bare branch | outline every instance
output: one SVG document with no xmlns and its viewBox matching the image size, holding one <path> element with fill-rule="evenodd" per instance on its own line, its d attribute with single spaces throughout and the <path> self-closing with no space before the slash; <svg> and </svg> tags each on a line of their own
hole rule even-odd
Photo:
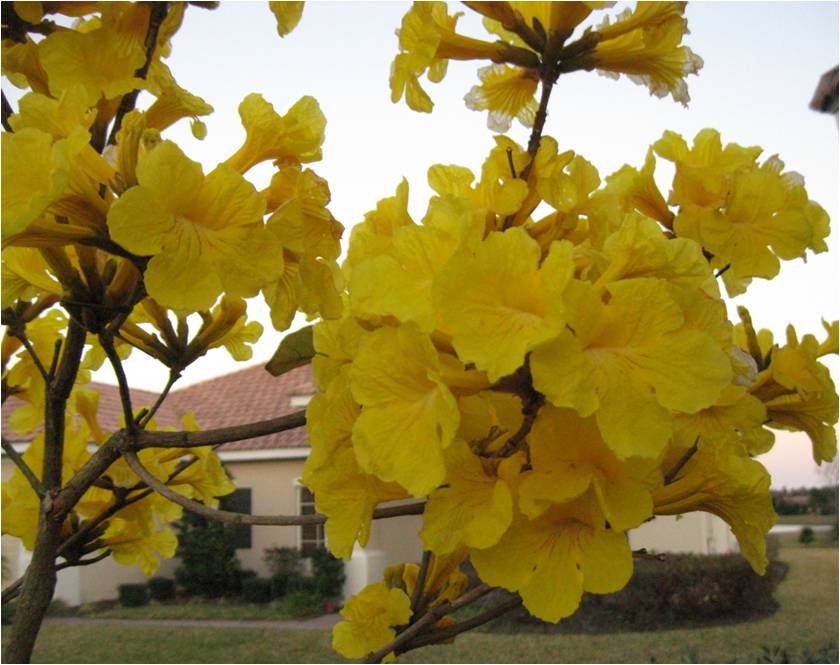
<svg viewBox="0 0 840 665">
<path fill-rule="evenodd" d="M 129 386 L 121 360 L 113 344 L 113 336 L 106 333 L 99 334 L 100 343 L 104 350 L 114 371 L 117 381 L 119 394 L 126 426 L 130 433 L 134 434 L 137 430 L 137 424 L 134 420 L 134 417 Z"/>
<path fill-rule="evenodd" d="M 51 378 L 49 373 L 43 364 L 27 336 L 22 325 L 9 328 L 9 334 L 19 340 L 29 354 L 45 383 L 49 384 Z"/>
<path fill-rule="evenodd" d="M 174 384 L 180 377 L 181 373 L 173 368 L 170 368 L 167 382 L 164 388 L 153 405 L 139 421 L 140 428 L 144 428 L 153 417 L 167 397 Z"/>
<path fill-rule="evenodd" d="M 400 654 L 421 647 L 445 641 L 454 637 L 459 634 L 475 628 L 495 619 L 522 605 L 522 600 L 519 596 L 515 596 L 472 618 L 451 625 L 427 635 L 419 637 L 406 645 L 404 649 L 399 650 Z"/>
<path fill-rule="evenodd" d="M 13 110 L 3 91 L 2 96 L 2 126 L 6 131 L 10 132 L 14 131 L 9 123 L 9 117 L 13 114 Z"/>
<path fill-rule="evenodd" d="M 111 554 L 111 550 L 106 550 L 95 557 L 88 559 L 83 559 L 76 561 L 67 561 L 56 566 L 57 571 L 67 568 L 85 566 L 91 565 L 103 560 Z"/>
<path fill-rule="evenodd" d="M 306 422 L 305 411 L 301 410 L 296 412 L 268 420 L 211 430 L 196 432 L 138 432 L 135 449 L 139 450 L 147 448 L 184 448 L 197 447 L 237 441 L 273 434 L 303 426 Z"/>
<path fill-rule="evenodd" d="M 685 465 L 698 450 L 699 435 L 695 440 L 694 443 L 678 461 L 675 465 L 664 477 L 664 484 L 667 485 L 672 483 L 676 478 L 676 477 Z"/>
<path fill-rule="evenodd" d="M 413 615 L 419 611 L 426 579 L 430 565 L 432 553 L 428 550 L 424 550 L 419 570 L 411 600 L 411 608 Z"/>
<path fill-rule="evenodd" d="M 442 603 L 431 608 L 418 620 L 398 635 L 387 645 L 375 652 L 370 653 L 364 661 L 368 663 L 379 663 L 389 654 L 398 650 L 400 646 L 406 644 L 444 616 L 470 604 L 490 591 L 491 587 L 482 583 L 472 589 L 454 601 Z"/>
<path fill-rule="evenodd" d="M 20 454 L 16 451 L 11 443 L 4 437 L 2 437 L 2 449 L 23 474 L 38 497 L 42 498 L 46 495 L 46 491 L 40 480 L 28 465 Z"/>
<path fill-rule="evenodd" d="M 154 58 L 160 26 L 168 14 L 168 2 L 152 2 L 150 8 L 149 23 L 145 40 L 146 55 L 145 64 L 135 71 L 135 78 L 145 79 Z M 121 127 L 122 121 L 125 115 L 134 109 L 139 95 L 139 89 L 135 89 L 123 96 L 118 108 L 108 140 L 109 145 L 116 144 L 116 137 Z"/>
<path fill-rule="evenodd" d="M 164 497 L 190 511 L 209 519 L 231 524 L 290 526 L 297 526 L 307 524 L 323 524 L 327 518 L 321 514 L 299 515 L 251 515 L 214 509 L 192 500 L 172 490 L 148 471 L 133 451 L 128 450 L 122 454 L 130 468 L 153 490 Z M 373 518 L 377 519 L 414 514 L 422 514 L 426 502 L 416 502 L 409 504 L 381 508 L 374 511 Z"/>
</svg>

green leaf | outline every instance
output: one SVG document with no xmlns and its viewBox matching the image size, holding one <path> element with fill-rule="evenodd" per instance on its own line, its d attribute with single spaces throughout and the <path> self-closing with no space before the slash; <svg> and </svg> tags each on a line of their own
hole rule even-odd
<svg viewBox="0 0 840 665">
<path fill-rule="evenodd" d="M 264 368 L 274 376 L 279 376 L 293 369 L 309 363 L 315 354 L 313 339 L 313 326 L 309 325 L 284 337 L 274 354 Z"/>
</svg>

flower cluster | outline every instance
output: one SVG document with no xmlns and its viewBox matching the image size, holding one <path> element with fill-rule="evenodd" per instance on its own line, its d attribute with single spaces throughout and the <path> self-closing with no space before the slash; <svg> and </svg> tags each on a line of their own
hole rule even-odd
<svg viewBox="0 0 840 665">
<path fill-rule="evenodd" d="M 638 2 L 633 10 L 627 9 L 613 20 L 605 16 L 600 25 L 587 27 L 573 40 L 575 33 L 593 12 L 613 5 L 607 2 L 464 2 L 467 7 L 483 16 L 485 30 L 499 40 L 490 42 L 465 36 L 455 31 L 460 14 L 448 15 L 446 2 L 415 2 L 404 18 L 398 34 L 400 50 L 392 65 L 391 78 L 392 101 L 396 102 L 404 96 L 411 109 L 430 113 L 434 104 L 419 83 L 424 73 L 432 83 L 443 80 L 449 60 L 485 60 L 491 63 L 479 70 L 480 85 L 475 86 L 465 97 L 466 105 L 473 110 L 488 111 L 488 128 L 498 132 L 507 132 L 514 117 L 527 127 L 533 126 L 538 106 L 535 94 L 541 83 L 544 91 L 555 83 L 559 75 L 581 70 L 598 72 L 617 78 L 622 74 L 649 88 L 651 94 L 661 97 L 669 95 L 686 106 L 689 99 L 685 76 L 698 73 L 704 62 L 681 42 L 688 31 L 684 13 L 686 2 Z"/>
<path fill-rule="evenodd" d="M 191 120 L 194 137 L 204 139 L 207 127 L 198 119 L 212 113 L 212 105 L 181 87 L 165 63 L 189 3 L 16 3 L 4 12 L 3 73 L 15 86 L 26 89 L 2 134 L 3 323 L 8 326 L 2 349 L 3 390 L 24 402 L 10 417 L 16 434 L 34 438 L 22 458 L 40 478 L 44 455 L 45 369 L 71 318 L 85 329 L 85 352 L 67 406 L 63 453 L 65 483 L 92 457 L 87 444 L 101 445 L 108 437 L 95 418 L 98 394 L 84 387 L 111 351 L 123 360 L 135 348 L 168 367 L 173 381 L 207 350 L 223 346 L 235 360 L 248 360 L 264 326 L 247 318 L 246 299 L 263 294 L 276 329 L 287 329 L 298 309 L 312 316 L 339 317 L 341 307 L 338 256 L 343 228 L 329 212 L 330 193 L 326 182 L 305 165 L 320 159 L 326 121 L 315 99 L 304 96 L 282 115 L 258 93 L 246 96 L 239 109 L 246 136 L 230 157 L 207 174 L 164 134 L 180 120 Z M 179 517 L 182 508 L 146 488 L 120 459 L 88 490 L 66 519 L 65 540 L 86 533 L 78 551 L 65 555 L 79 557 L 94 543 L 123 564 L 137 563 L 149 575 L 158 567 L 152 551 L 172 557 L 176 538 L 166 526 Z M 143 450 L 140 460 L 156 478 L 180 494 L 211 505 L 234 488 L 211 448 Z M 20 537 L 28 548 L 34 547 L 40 500 L 20 470 L 3 486 L 4 532 Z M 294 28 L 301 15 L 302 3 L 270 3 L 281 37 Z M 244 177 L 252 167 L 268 160 L 275 165 L 269 185 L 260 191 Z M 145 108 L 126 104 L 139 89 L 149 94 Z M 51 13 L 75 19 L 71 27 L 55 27 Z M 154 421 L 140 414 L 136 421 L 149 430 Z M 29 32 L 46 33 L 36 42 Z"/>
<path fill-rule="evenodd" d="M 602 181 L 594 165 L 543 135 L 534 157 L 507 137 L 498 137 L 478 176 L 462 166 L 435 165 L 427 172 L 434 195 L 419 223 L 408 212 L 408 185 L 404 182 L 353 229 L 344 270 L 348 287 L 344 317 L 315 325 L 313 366 L 319 391 L 307 411 L 313 451 L 303 476 L 327 522 L 328 543 L 335 554 L 350 557 L 355 542 L 364 547 L 377 503 L 410 496 L 426 500 L 420 537 L 433 556 L 469 559 L 483 582 L 517 592 L 532 615 L 554 622 L 575 612 L 583 593 L 614 593 L 628 582 L 634 565 L 625 532 L 654 517 L 704 509 L 729 523 L 747 560 L 759 574 L 766 570 L 765 534 L 775 521 L 766 469 L 751 457 L 773 446 L 772 427 L 807 431 L 813 440 L 815 460 L 829 460 L 836 454 L 837 394 L 820 356 L 837 352 L 837 323 L 830 325 L 826 342 L 791 334 L 782 348 L 750 326 L 730 323 L 715 274 L 720 261 L 766 251 L 763 236 L 740 228 L 740 217 L 720 213 L 718 223 L 742 239 L 723 248 L 687 231 L 684 220 L 702 183 L 719 188 L 713 204 L 729 210 L 739 178 L 757 174 L 772 197 L 776 187 L 797 187 L 761 222 L 779 249 L 790 236 L 808 238 L 794 250 L 774 254 L 784 259 L 823 249 L 825 212 L 807 198 L 800 181 L 754 163 L 759 150 L 730 145 L 722 153 L 750 156 L 740 166 L 705 149 L 703 166 L 689 167 L 681 155 L 668 201 L 653 180 L 657 154 L 680 139 L 669 132 L 653 146 L 641 170 L 626 166 Z M 352 658 L 347 635 L 359 618 L 337 629 L 335 647 Z"/>
</svg>

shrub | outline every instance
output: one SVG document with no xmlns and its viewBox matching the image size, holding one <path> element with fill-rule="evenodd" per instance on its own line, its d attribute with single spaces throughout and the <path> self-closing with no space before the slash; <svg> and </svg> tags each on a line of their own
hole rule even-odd
<svg viewBox="0 0 840 665">
<path fill-rule="evenodd" d="M 520 630 L 522 622 L 541 625 L 544 631 L 571 632 L 614 632 L 622 630 L 657 630 L 725 618 L 745 618 L 768 614 L 776 608 L 772 594 L 784 571 L 782 564 L 771 564 L 766 576 L 758 576 L 739 555 L 678 555 L 674 554 L 661 561 L 640 560 L 635 562 L 633 578 L 621 592 L 605 595 L 586 594 L 577 613 L 556 625 L 545 624 L 530 616 L 524 609 L 516 611 L 494 628 L 499 632 Z M 482 601 L 490 606 L 505 599 L 507 592 L 495 591 Z"/>
<path fill-rule="evenodd" d="M 308 591 L 291 591 L 280 601 L 279 606 L 286 614 L 293 617 L 300 618 L 315 615 L 322 614 L 324 610 L 324 599 L 319 594 Z"/>
<path fill-rule="evenodd" d="M 798 539 L 800 543 L 806 544 L 811 543 L 815 540 L 815 536 L 814 531 L 810 526 L 806 526 L 801 529 Z"/>
<path fill-rule="evenodd" d="M 289 547 L 272 547 L 264 550 L 263 559 L 272 576 L 284 574 L 293 574 L 302 575 L 302 567 L 301 554 L 298 549 Z"/>
<path fill-rule="evenodd" d="M 183 518 L 178 524 L 178 549 L 176 554 L 181 560 L 182 565 L 175 572 L 176 582 L 190 595 L 200 595 L 207 598 L 214 598 L 238 593 L 241 587 L 241 575 L 240 564 L 236 558 L 235 533 L 229 528 L 218 522 L 207 520 L 193 513 L 185 512 Z"/>
<path fill-rule="evenodd" d="M 271 578 L 272 592 L 272 598 L 282 598 L 288 593 L 299 588 L 300 582 L 303 578 L 298 573 L 288 572 L 275 573 Z"/>
<path fill-rule="evenodd" d="M 149 594 L 152 600 L 159 601 L 165 601 L 175 599 L 175 583 L 172 579 L 160 577 L 152 577 L 147 583 Z"/>
<path fill-rule="evenodd" d="M 247 579 L 242 582 L 242 600 L 246 602 L 255 603 L 266 603 L 270 602 L 272 595 L 272 586 L 271 579 L 265 578 L 256 577 Z"/>
<path fill-rule="evenodd" d="M 148 590 L 146 584 L 125 584 L 118 587 L 118 595 L 120 604 L 125 607 L 136 607 L 146 605 L 149 601 Z"/>
<path fill-rule="evenodd" d="M 313 567 L 314 592 L 325 598 L 337 598 L 341 596 L 345 579 L 344 568 L 344 563 L 341 559 L 334 557 L 327 549 L 321 548 L 313 551 L 308 555 L 311 559 Z"/>
</svg>

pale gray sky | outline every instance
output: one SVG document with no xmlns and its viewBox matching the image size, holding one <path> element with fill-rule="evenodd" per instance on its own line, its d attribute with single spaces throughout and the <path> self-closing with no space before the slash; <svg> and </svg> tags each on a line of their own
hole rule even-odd
<svg viewBox="0 0 840 665">
<path fill-rule="evenodd" d="M 426 169 L 434 163 L 461 164 L 477 172 L 493 141 L 484 115 L 466 109 L 462 98 L 475 83 L 477 63 L 453 62 L 443 83 L 425 86 L 436 105 L 434 114 L 419 114 L 389 100 L 388 72 L 397 48 L 394 33 L 409 5 L 401 2 L 309 2 L 297 30 L 280 40 L 266 2 L 225 2 L 214 12 L 189 7 L 183 29 L 175 36 L 169 65 L 181 85 L 211 103 L 217 111 L 206 120 L 209 132 L 204 143 L 193 139 L 186 121 L 166 133 L 209 170 L 234 151 L 244 136 L 236 109 L 244 95 L 259 91 L 282 113 L 303 94 L 316 96 L 328 120 L 323 162 L 310 165 L 329 181 L 333 197 L 332 212 L 349 230 L 381 198 L 392 195 L 403 176 L 411 183 L 410 211 L 420 219 L 427 203 Z M 618 82 L 584 71 L 561 78 L 553 97 L 546 132 L 593 163 L 603 178 L 623 164 L 641 165 L 648 146 L 669 128 L 691 139 L 700 128 L 715 127 L 726 141 L 763 146 L 766 156 L 778 153 L 790 169 L 803 173 L 810 196 L 826 208 L 833 219 L 838 217 L 838 133 L 834 119 L 807 108 L 820 76 L 838 62 L 838 4 L 834 2 L 693 2 L 686 9 L 691 33 L 685 42 L 706 61 L 700 75 L 688 77 L 692 101 L 687 110 L 669 99 L 659 100 L 625 78 Z M 833 253 L 784 264 L 780 277 L 770 283 L 757 280 L 740 302 L 750 307 L 755 322 L 782 337 L 786 324 L 792 321 L 800 332 L 821 331 L 820 318 L 838 319 L 838 263 L 836 233 L 828 240 Z M 819 483 L 803 437 L 786 437 L 766 461 L 778 486 Z M 165 383 L 165 371 L 136 351 L 126 367 L 131 385 L 156 390 Z M 221 350 L 204 357 L 186 372 L 183 385 L 241 368 Z M 252 363 L 267 361 L 282 336 L 272 330 L 258 298 L 250 308 L 267 326 Z M 450 11 L 465 11 L 461 31 L 476 36 L 485 35 L 473 13 L 450 2 Z M 270 171 L 267 165 L 247 175 L 259 186 L 266 184 Z M 529 133 L 516 122 L 510 136 L 524 144 Z M 663 163 L 663 188 L 670 177 Z M 620 12 L 623 2 L 607 13 Z M 112 382 L 104 373 L 96 379 Z"/>
</svg>

